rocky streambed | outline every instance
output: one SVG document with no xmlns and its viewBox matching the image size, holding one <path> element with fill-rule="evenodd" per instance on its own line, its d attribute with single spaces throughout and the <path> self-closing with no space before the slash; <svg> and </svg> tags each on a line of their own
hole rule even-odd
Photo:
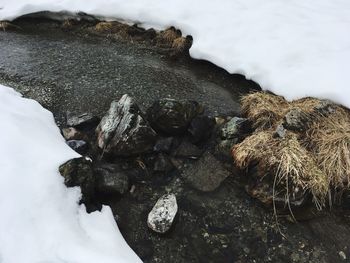
<svg viewBox="0 0 350 263">
<path fill-rule="evenodd" d="M 90 211 L 99 209 L 102 204 L 110 205 L 123 236 L 144 262 L 347 262 L 350 255 L 350 210 L 339 208 L 319 212 L 310 207 L 294 211 L 299 223 L 292 222 L 288 213 L 281 212 L 277 225 L 273 212 L 247 194 L 245 187 L 249 182 L 249 176 L 235 169 L 229 154 L 230 147 L 249 132 L 249 126 L 240 116 L 239 97 L 259 87 L 242 76 L 230 75 L 209 63 L 191 60 L 185 55 L 174 58 L 161 48 L 146 43 L 87 33 L 84 28 L 96 27 L 98 21 L 91 21 L 76 28 L 66 23 L 43 20 L 24 19 L 16 22 L 21 29 L 14 32 L 0 32 L 0 83 L 14 87 L 27 96 L 36 99 L 53 112 L 60 128 L 69 145 L 88 158 L 72 160 L 59 168 L 68 186 L 81 185 L 83 194 L 82 201 Z M 166 217 L 159 207 L 169 211 Z"/>
</svg>

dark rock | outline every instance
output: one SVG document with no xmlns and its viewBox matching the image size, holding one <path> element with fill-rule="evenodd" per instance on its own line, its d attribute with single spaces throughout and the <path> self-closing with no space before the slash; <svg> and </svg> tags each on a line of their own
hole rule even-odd
<svg viewBox="0 0 350 263">
<path fill-rule="evenodd" d="M 274 138 L 283 138 L 281 139 L 285 138 L 286 132 L 285 127 L 284 129 L 283 125 L 279 124 L 281 125 L 278 125 L 273 135 Z"/>
<path fill-rule="evenodd" d="M 248 124 L 248 120 L 244 118 L 234 117 L 233 118 L 223 125 L 222 129 L 221 130 L 221 138 L 226 139 L 231 139 L 236 138 L 246 129 Z"/>
<path fill-rule="evenodd" d="M 162 172 L 167 173 L 173 170 L 174 168 L 174 166 L 167 155 L 160 153 L 157 158 L 154 164 L 154 171 L 158 172 Z"/>
<path fill-rule="evenodd" d="M 116 194 L 123 195 L 128 191 L 129 187 L 129 181 L 127 173 L 125 171 L 121 170 L 119 166 L 111 164 L 104 164 L 99 166 L 94 169 L 96 175 L 97 185 L 97 189 L 99 193 L 108 194 Z"/>
<path fill-rule="evenodd" d="M 98 146 L 105 152 L 114 154 L 120 156 L 129 156 L 147 152 L 147 151 L 152 150 L 156 139 L 156 134 L 152 128 L 148 124 L 142 116 L 139 108 L 131 97 L 127 95 L 123 95 L 119 101 L 113 101 L 108 112 L 101 121 L 96 130 L 98 138 Z"/>
<path fill-rule="evenodd" d="M 295 109 L 291 109 L 285 116 L 283 125 L 286 129 L 294 131 L 303 131 L 307 129 L 308 121 L 308 116 L 299 108 L 293 108 Z"/>
<path fill-rule="evenodd" d="M 172 137 L 165 137 L 167 138 L 162 138 L 158 139 L 153 148 L 155 152 L 159 152 L 170 153 L 171 150 L 173 145 L 174 138 Z"/>
<path fill-rule="evenodd" d="M 233 144 L 234 146 L 237 142 L 238 141 L 237 138 L 232 139 L 224 140 L 220 141 L 216 147 L 216 153 L 217 153 L 226 157 L 229 157 L 232 161 L 231 149 L 232 151 Z"/>
<path fill-rule="evenodd" d="M 192 120 L 188 129 L 188 131 L 191 135 L 191 142 L 196 143 L 207 140 L 211 135 L 214 127 L 216 123 L 214 119 L 207 116 L 197 116 Z"/>
<path fill-rule="evenodd" d="M 229 170 L 224 169 L 222 163 L 217 160 L 213 155 L 208 152 L 206 152 L 199 160 L 192 165 L 185 169 L 182 174 L 185 179 L 190 185 L 196 189 L 201 191 L 208 192 L 213 191 L 219 187 L 220 185 L 230 174 Z"/>
<path fill-rule="evenodd" d="M 70 128 L 66 128 L 62 129 L 62 133 L 64 138 L 67 140 L 81 140 L 85 138 L 85 135 L 76 129 L 72 127 L 68 127 Z"/>
<path fill-rule="evenodd" d="M 191 143 L 186 140 L 185 140 L 181 142 L 181 143 L 178 147 L 174 152 L 173 155 L 176 157 L 186 158 L 193 159 L 197 159 L 203 154 L 203 150 L 202 150 L 195 145 Z"/>
<path fill-rule="evenodd" d="M 92 168 L 92 163 L 91 159 L 84 157 L 72 159 L 63 164 L 59 168 L 60 173 L 64 178 L 64 184 L 68 187 L 80 186 L 82 193 L 82 202 L 89 202 L 93 199 L 95 192 L 95 179 Z"/>
<path fill-rule="evenodd" d="M 155 130 L 168 134 L 175 135 L 180 135 L 185 133 L 191 122 L 193 118 L 201 112 L 202 108 L 197 102 L 188 100 L 178 101 L 180 100 L 166 99 L 162 99 L 154 102 L 152 106 L 148 109 L 148 119 Z"/>
<path fill-rule="evenodd" d="M 80 154 L 82 154 L 86 153 L 88 149 L 88 143 L 82 140 L 69 140 L 66 142 L 68 146 Z"/>
<path fill-rule="evenodd" d="M 148 215 L 147 223 L 149 227 L 150 228 L 154 231 L 158 233 L 164 233 L 168 231 L 172 225 L 172 224 L 177 213 L 178 209 L 176 198 L 177 197 L 173 194 L 168 194 L 164 195 L 160 198 L 158 200 L 151 211 Z"/>
<path fill-rule="evenodd" d="M 66 121 L 68 126 L 81 129 L 92 128 L 93 128 L 98 125 L 99 119 L 99 118 L 89 113 L 83 113 L 78 115 L 70 112 L 67 112 Z"/>
</svg>

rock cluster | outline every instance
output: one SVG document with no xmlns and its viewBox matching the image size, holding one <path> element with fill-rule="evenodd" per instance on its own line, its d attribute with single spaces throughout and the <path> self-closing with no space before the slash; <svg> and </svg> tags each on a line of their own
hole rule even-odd
<svg viewBox="0 0 350 263">
<path fill-rule="evenodd" d="M 94 211 L 94 201 L 115 196 L 120 198 L 126 195 L 136 195 L 141 199 L 143 193 L 137 192 L 137 185 L 153 180 L 165 183 L 171 178 L 176 177 L 195 191 L 204 192 L 212 192 L 218 188 L 230 173 L 215 156 L 215 138 L 220 136 L 226 140 L 232 139 L 238 136 L 245 123 L 245 119 L 231 118 L 221 129 L 213 117 L 203 114 L 203 106 L 196 101 L 184 100 L 164 99 L 156 100 L 144 115 L 135 100 L 128 95 L 124 95 L 118 100 L 112 101 L 108 112 L 102 117 L 100 123 L 95 122 L 100 119 L 88 113 L 76 114 L 67 113 L 67 127 L 61 130 L 70 147 L 79 153 L 91 157 L 91 160 L 84 157 L 71 160 L 61 166 L 60 170 L 67 186 L 80 186 L 83 194 L 82 201 L 90 211 Z M 158 233 L 164 233 L 168 231 L 173 223 L 178 209 L 176 198 L 176 192 L 163 196 L 159 199 L 148 216 L 147 224 L 154 231 Z"/>
</svg>

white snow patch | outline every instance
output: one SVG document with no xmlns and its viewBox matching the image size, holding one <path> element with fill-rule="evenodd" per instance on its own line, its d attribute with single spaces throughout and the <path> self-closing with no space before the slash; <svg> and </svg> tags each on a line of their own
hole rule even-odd
<svg viewBox="0 0 350 263">
<path fill-rule="evenodd" d="M 350 74 L 350 0 L 270 0 L 266 1 L 256 0 L 222 0 L 218 1 L 206 0 L 174 0 L 170 1 L 160 0 L 85 0 L 18 0 L 14 1 L 0 0 L 0 19 L 12 19 L 21 15 L 44 10 L 53 11 L 83 12 L 99 16 L 137 22 L 158 28 L 162 28 L 173 25 L 181 29 L 186 34 L 191 34 L 195 40 L 190 52 L 192 57 L 211 61 L 231 73 L 240 73 L 257 82 L 264 88 L 285 96 L 288 100 L 308 96 L 331 99 L 350 108 L 350 91 L 349 86 Z"/>
<path fill-rule="evenodd" d="M 0 85 L 0 118 L 1 122 L 0 141 L 0 263 L 18 263 L 22 262 L 31 263 L 47 262 L 54 263 L 94 263 L 99 262 L 108 263 L 141 262 L 134 252 L 129 248 L 119 231 L 109 207 L 103 207 L 102 211 L 87 214 L 84 206 L 79 206 L 78 202 L 81 194 L 79 188 L 66 188 L 58 171 L 59 165 L 72 158 L 79 156 L 66 145 L 54 121 L 52 114 L 43 108 L 35 101 L 23 98 L 13 90 Z"/>
</svg>

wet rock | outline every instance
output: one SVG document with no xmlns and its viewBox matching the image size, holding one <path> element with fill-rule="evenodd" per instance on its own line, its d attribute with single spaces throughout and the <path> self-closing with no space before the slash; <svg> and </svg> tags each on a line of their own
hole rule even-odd
<svg viewBox="0 0 350 263">
<path fill-rule="evenodd" d="M 121 170 L 119 166 L 111 164 L 104 164 L 95 168 L 94 171 L 96 176 L 97 184 L 97 189 L 99 193 L 106 194 L 117 194 L 122 195 L 126 193 L 129 188 L 129 181 L 127 173 L 125 171 Z"/>
<path fill-rule="evenodd" d="M 197 116 L 200 112 L 202 110 L 200 105 L 196 101 L 184 100 L 183 101 L 171 99 L 162 99 L 154 102 L 152 106 L 148 109 L 148 119 L 155 130 L 166 134 L 175 135 L 180 135 L 185 133 L 191 122 L 193 118 Z"/>
<path fill-rule="evenodd" d="M 203 154 L 203 150 L 202 150 L 195 145 L 191 143 L 186 140 L 185 140 L 181 142 L 181 143 L 174 152 L 173 155 L 176 157 L 186 158 L 193 159 L 197 159 Z"/>
<path fill-rule="evenodd" d="M 69 140 L 66 142 L 68 146 L 80 154 L 83 154 L 87 152 L 88 148 L 88 143 L 83 140 Z"/>
<path fill-rule="evenodd" d="M 306 204 L 308 200 L 309 194 L 302 191 L 298 189 L 294 189 L 296 190 L 291 192 L 289 197 L 287 201 L 285 194 L 284 196 L 285 190 L 281 189 L 282 188 L 275 189 L 276 192 L 281 193 L 280 195 L 276 194 L 274 195 L 273 189 L 271 183 L 260 181 L 260 182 L 247 186 L 246 189 L 247 193 L 261 202 L 266 206 L 271 207 L 273 204 L 276 208 L 283 209 L 288 208 L 288 201 L 291 208 L 297 208 L 302 207 Z"/>
<path fill-rule="evenodd" d="M 245 129 L 248 123 L 248 120 L 244 118 L 234 117 L 232 119 L 225 124 L 224 125 L 221 130 L 221 138 L 226 139 L 232 139 L 238 137 L 241 132 Z"/>
<path fill-rule="evenodd" d="M 154 171 L 158 172 L 162 172 L 167 173 L 173 170 L 174 168 L 174 166 L 167 155 L 160 153 L 157 158 L 154 164 Z"/>
<path fill-rule="evenodd" d="M 188 129 L 188 131 L 191 135 L 191 140 L 193 143 L 197 143 L 209 139 L 211 135 L 216 122 L 215 121 L 214 119 L 207 116 L 197 116 L 192 120 Z"/>
<path fill-rule="evenodd" d="M 154 146 L 153 150 L 156 152 L 170 153 L 170 151 L 171 151 L 174 139 L 173 137 L 165 137 L 167 138 L 162 138 L 158 139 Z"/>
<path fill-rule="evenodd" d="M 217 153 L 226 157 L 230 158 L 231 161 L 232 157 L 231 152 L 233 146 L 238 142 L 237 138 L 235 138 L 233 139 L 223 140 L 219 142 L 217 146 L 216 147 L 216 151 Z"/>
<path fill-rule="evenodd" d="M 158 233 L 164 233 L 168 231 L 172 225 L 172 224 L 177 213 L 178 209 L 176 198 L 177 197 L 173 194 L 167 194 L 160 197 L 151 211 L 148 215 L 147 223 L 149 227 L 149 228 Z"/>
<path fill-rule="evenodd" d="M 67 112 L 66 121 L 68 126 L 80 129 L 90 128 L 94 128 L 98 124 L 99 120 L 99 118 L 89 113 L 76 114 L 69 112 Z"/>
<path fill-rule="evenodd" d="M 82 202 L 89 202 L 93 199 L 95 192 L 95 179 L 92 168 L 92 163 L 91 159 L 84 157 L 72 159 L 63 164 L 59 168 L 60 173 L 64 178 L 64 184 L 68 187 L 80 186 L 82 193 Z"/>
<path fill-rule="evenodd" d="M 300 109 L 299 108 L 296 108 L 292 109 L 285 115 L 284 120 L 283 126 L 287 129 L 294 131 L 303 131 L 307 129 L 308 116 Z"/>
<path fill-rule="evenodd" d="M 68 127 L 70 128 L 66 128 L 62 129 L 62 133 L 64 138 L 68 141 L 69 140 L 81 140 L 85 138 L 84 134 L 79 131 L 76 129 L 72 127 Z"/>
<path fill-rule="evenodd" d="M 210 152 L 206 152 L 200 159 L 183 171 L 182 175 L 186 181 L 194 188 L 201 191 L 205 192 L 209 192 L 213 191 L 218 188 L 223 181 L 230 175 L 230 172 L 223 167 L 222 163 L 217 160 Z"/>
<path fill-rule="evenodd" d="M 285 138 L 286 132 L 285 127 L 284 129 L 283 125 L 278 125 L 274 133 L 273 137 L 276 138 L 283 138 L 281 139 Z"/>
<path fill-rule="evenodd" d="M 98 138 L 97 140 L 99 148 L 103 149 L 104 152 L 114 154 L 120 156 L 130 156 L 146 152 L 153 149 L 156 138 L 156 134 L 143 117 L 137 105 L 131 97 L 127 95 L 123 95 L 119 101 L 113 101 L 108 112 L 101 121 L 96 130 Z"/>
</svg>

